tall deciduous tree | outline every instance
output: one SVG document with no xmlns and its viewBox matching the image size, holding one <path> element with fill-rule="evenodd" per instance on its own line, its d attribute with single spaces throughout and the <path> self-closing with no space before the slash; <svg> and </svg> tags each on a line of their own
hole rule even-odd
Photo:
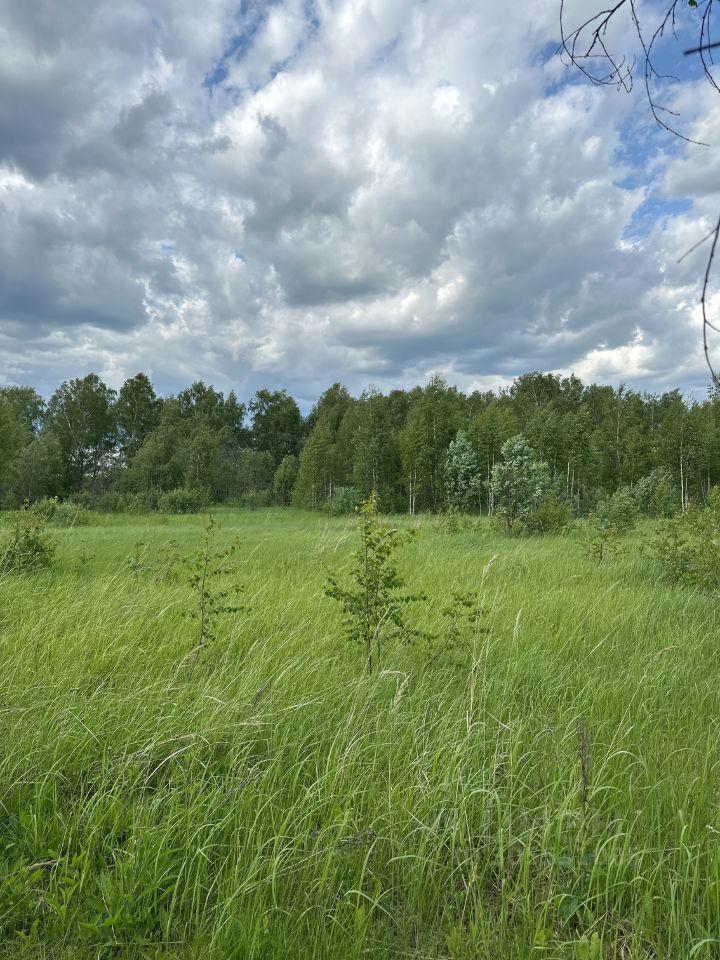
<svg viewBox="0 0 720 960">
<path fill-rule="evenodd" d="M 245 424 L 245 406 L 237 400 L 235 393 L 231 391 L 225 399 L 222 392 L 216 390 L 202 381 L 197 381 L 178 394 L 177 400 L 180 417 L 202 421 L 212 429 L 218 430 L 225 426 L 233 430 L 239 439 L 250 439 Z"/>
<path fill-rule="evenodd" d="M 34 438 L 21 449 L 18 457 L 16 475 L 16 490 L 17 500 L 21 502 L 26 500 L 31 502 L 46 497 L 58 496 L 63 493 L 63 459 L 60 445 L 56 437 L 50 431 L 44 431 Z"/>
<path fill-rule="evenodd" d="M 323 394 L 314 408 L 309 419 L 313 426 L 301 454 L 297 481 L 294 493 L 294 502 L 303 507 L 318 507 L 325 499 L 332 499 L 335 489 L 344 485 L 351 474 L 352 456 L 352 436 L 348 430 L 343 428 L 344 418 L 354 402 L 345 387 L 336 383 Z"/>
<path fill-rule="evenodd" d="M 411 407 L 400 438 L 403 471 L 407 492 L 409 513 L 413 514 L 418 509 L 438 509 L 442 502 L 444 486 L 443 471 L 447 447 L 464 419 L 464 399 L 455 388 L 450 388 L 440 376 L 432 378 Z"/>
<path fill-rule="evenodd" d="M 502 460 L 494 465 L 491 482 L 497 512 L 504 520 L 507 532 L 511 533 L 517 523 L 527 520 L 532 512 L 539 506 L 550 488 L 550 472 L 546 463 L 538 459 L 523 436 L 519 435 L 506 441 L 502 448 Z"/>
<path fill-rule="evenodd" d="M 482 477 L 473 447 L 464 431 L 459 431 L 456 437 L 449 445 L 446 456 L 444 475 L 445 481 L 446 503 L 452 508 L 458 510 L 476 510 L 480 505 L 480 500 L 482 485 Z"/>
<path fill-rule="evenodd" d="M 140 373 L 125 381 L 119 392 L 115 408 L 117 437 L 120 450 L 127 463 L 136 454 L 149 434 L 159 423 L 161 403 L 147 375 Z"/>
<path fill-rule="evenodd" d="M 0 495 L 4 496 L 13 487 L 17 472 L 18 462 L 18 456 L 24 439 L 25 427 L 16 409 L 5 399 L 0 396 Z"/>
<path fill-rule="evenodd" d="M 35 436 L 41 428 L 45 411 L 45 401 L 32 386 L 21 386 L 11 385 L 0 388 L 0 401 L 6 402 L 15 412 L 26 429 L 29 436 Z"/>
<path fill-rule="evenodd" d="M 293 494 L 293 502 L 298 506 L 312 509 L 320 506 L 332 493 L 333 433 L 329 419 L 321 419 L 316 425 L 307 439 L 300 456 L 298 475 Z"/>
<path fill-rule="evenodd" d="M 274 476 L 274 491 L 277 502 L 283 505 L 289 504 L 292 500 L 293 493 L 297 478 L 298 472 L 298 460 L 295 455 L 289 454 L 281 461 L 276 470 Z"/>
<path fill-rule="evenodd" d="M 300 450 L 303 433 L 302 417 L 297 403 L 285 390 L 273 391 L 261 389 L 257 391 L 249 406 L 252 417 L 252 440 L 256 449 L 269 452 L 276 467 L 288 455 L 297 455 Z"/>
<path fill-rule="evenodd" d="M 468 428 L 468 436 L 476 452 L 478 462 L 482 467 L 487 495 L 487 507 L 489 514 L 493 513 L 494 505 L 490 483 L 493 467 L 500 458 L 503 443 L 518 432 L 517 420 L 506 397 L 489 403 L 477 413 Z"/>
<path fill-rule="evenodd" d="M 69 492 L 77 491 L 86 483 L 97 479 L 109 465 L 108 459 L 115 445 L 113 406 L 116 396 L 115 391 L 104 384 L 97 375 L 91 373 L 85 377 L 64 382 L 55 392 L 48 403 L 47 418 L 49 426 L 59 443 L 64 469 L 64 488 Z"/>
<path fill-rule="evenodd" d="M 376 491 L 379 505 L 384 509 L 392 509 L 398 505 L 395 493 L 400 481 L 400 459 L 396 431 L 393 426 L 391 401 L 373 388 L 362 394 L 359 402 L 347 413 L 344 421 L 351 431 L 352 483 L 363 499 L 369 497 L 372 491 Z"/>
</svg>

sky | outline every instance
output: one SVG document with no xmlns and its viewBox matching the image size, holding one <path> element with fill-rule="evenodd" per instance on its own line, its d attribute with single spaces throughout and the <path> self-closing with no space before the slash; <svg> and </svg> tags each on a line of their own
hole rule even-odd
<svg viewBox="0 0 720 960">
<path fill-rule="evenodd" d="M 0 0 L 0 383 L 31 383 L 48 395 L 62 380 L 95 371 L 113 388 L 143 369 L 164 394 L 201 379 L 247 398 L 259 387 L 286 388 L 306 406 L 336 379 L 356 393 L 371 384 L 381 389 L 419 384 L 437 372 L 464 390 L 501 388 L 525 371 L 540 370 L 654 391 L 678 388 L 702 400 L 710 381 L 702 354 L 698 300 L 707 248 L 676 261 L 711 228 L 720 195 L 720 97 L 668 46 L 660 49 L 665 61 L 686 71 L 678 84 L 663 81 L 662 102 L 680 113 L 675 122 L 686 136 L 711 143 L 709 148 L 687 143 L 655 129 L 639 82 L 631 94 L 588 84 L 557 57 L 558 0 L 521 0 L 501 6 L 488 0 L 203 0 Z M 567 0 L 571 22 L 593 7 L 591 0 Z M 620 23 L 615 39 L 633 53 L 631 32 Z M 652 23 L 659 7 L 639 5 L 643 22 Z"/>
</svg>

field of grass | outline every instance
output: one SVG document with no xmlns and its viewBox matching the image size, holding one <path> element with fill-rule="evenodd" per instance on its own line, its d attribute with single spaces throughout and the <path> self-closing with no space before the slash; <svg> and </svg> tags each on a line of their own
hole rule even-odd
<svg viewBox="0 0 720 960">
<path fill-rule="evenodd" d="M 624 960 L 720 957 L 720 670 L 716 597 L 664 585 L 636 535 L 626 555 L 599 567 L 573 538 L 504 539 L 486 523 L 450 534 L 428 516 L 399 560 L 409 587 L 428 594 L 413 623 L 438 630 L 450 591 L 482 588 L 485 613 L 474 634 L 449 653 L 432 657 L 422 644 L 386 647 L 381 671 L 368 677 L 359 650 L 345 641 L 337 605 L 322 594 L 327 572 L 346 569 L 354 539 L 354 520 L 290 512 L 219 511 L 219 542 L 241 539 L 233 560 L 249 611 L 221 620 L 215 641 L 193 657 L 198 624 L 184 614 L 192 605 L 191 589 L 172 563 L 173 552 L 197 549 L 203 518 L 113 517 L 91 526 L 52 530 L 60 548 L 52 572 L 4 577 L 0 591 L 0 957 L 70 960 L 111 957 L 216 960 L 255 958 L 448 958 Z M 482 587 L 483 566 L 498 555 Z"/>
</svg>

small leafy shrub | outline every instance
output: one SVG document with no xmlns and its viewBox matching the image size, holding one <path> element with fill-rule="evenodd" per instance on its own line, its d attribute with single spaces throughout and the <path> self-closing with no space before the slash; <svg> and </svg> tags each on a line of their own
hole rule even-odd
<svg viewBox="0 0 720 960">
<path fill-rule="evenodd" d="M 680 508 L 679 499 L 669 472 L 661 468 L 657 468 L 634 484 L 632 492 L 640 512 L 645 515 L 656 518 L 663 517 L 667 518 L 676 514 Z"/>
<path fill-rule="evenodd" d="M 707 589 L 720 589 L 720 487 L 713 487 L 709 493 L 707 503 L 704 508 L 694 506 L 664 523 L 651 542 L 650 548 L 662 567 L 668 579 L 677 583 L 682 583 Z"/>
<path fill-rule="evenodd" d="M 163 492 L 155 489 L 149 489 L 132 494 L 127 494 L 127 507 L 128 511 L 141 513 L 146 512 L 160 511 L 160 499 L 163 495 Z"/>
<path fill-rule="evenodd" d="M 589 515 L 585 528 L 586 534 L 585 549 L 591 559 L 601 563 L 614 557 L 622 552 L 622 539 L 633 530 L 640 516 L 638 504 L 632 489 L 628 487 L 622 487 L 611 496 L 599 502 L 594 512 Z"/>
<path fill-rule="evenodd" d="M 84 573 L 88 572 L 91 564 L 94 559 L 94 555 L 89 553 L 84 549 L 77 557 L 78 567 L 78 571 L 84 574 Z"/>
<path fill-rule="evenodd" d="M 639 518 L 640 513 L 637 501 L 630 487 L 621 487 L 610 497 L 600 501 L 596 507 L 593 516 L 600 527 L 608 529 L 612 528 L 617 536 L 621 536 L 631 531 L 635 526 Z"/>
<path fill-rule="evenodd" d="M 237 541 L 226 548 L 216 548 L 214 542 L 218 524 L 211 514 L 207 519 L 199 549 L 196 554 L 183 560 L 188 572 L 188 581 L 194 596 L 193 605 L 186 610 L 186 615 L 197 622 L 196 645 L 188 656 L 195 655 L 209 643 L 216 640 L 217 625 L 222 618 L 232 614 L 248 612 L 249 607 L 233 599 L 238 597 L 242 590 L 241 584 L 237 581 L 222 585 L 217 582 L 235 573 L 235 567 L 227 561 L 239 548 Z"/>
<path fill-rule="evenodd" d="M 52 522 L 57 525 L 65 527 L 84 526 L 90 524 L 93 519 L 93 515 L 86 507 L 71 501 L 63 501 L 58 504 L 52 517 Z"/>
<path fill-rule="evenodd" d="M 103 513 L 140 512 L 146 507 L 142 496 L 138 494 L 116 491 L 110 491 L 96 497 L 80 500 L 76 496 L 75 501 L 90 509 Z"/>
<path fill-rule="evenodd" d="M 102 513 L 111 513 L 120 512 L 117 503 L 117 498 L 121 495 L 111 492 L 94 497 L 90 500 L 74 498 L 74 502 L 88 509 L 96 510 Z"/>
<path fill-rule="evenodd" d="M 60 503 L 59 498 L 53 497 L 51 498 L 45 498 L 34 503 L 27 508 L 28 513 L 46 523 L 53 519 Z"/>
<path fill-rule="evenodd" d="M 23 511 L 15 520 L 10 530 L 0 543 L 0 572 L 24 573 L 37 571 L 52 566 L 56 547 L 46 530 L 46 522 L 43 518 L 28 511 Z"/>
<path fill-rule="evenodd" d="M 128 569 L 135 578 L 149 566 L 146 561 L 147 548 L 143 541 L 136 541 L 133 553 L 127 560 Z"/>
<path fill-rule="evenodd" d="M 457 534 L 460 530 L 462 525 L 458 509 L 454 506 L 450 504 L 440 515 L 437 525 L 440 532 L 450 536 Z"/>
<path fill-rule="evenodd" d="M 619 548 L 619 534 L 615 528 L 603 525 L 594 514 L 590 514 L 583 526 L 585 552 L 591 560 L 601 563 L 617 555 Z"/>
<path fill-rule="evenodd" d="M 464 591 L 452 590 L 448 600 L 442 609 L 444 624 L 440 635 L 429 638 L 428 647 L 432 653 L 431 662 L 458 649 L 470 650 L 473 639 L 489 634 L 489 628 L 482 625 L 482 621 L 486 618 L 488 611 L 482 604 L 481 594 L 475 591 Z"/>
<path fill-rule="evenodd" d="M 138 513 L 155 512 L 160 509 L 159 504 L 160 498 L 165 494 L 153 488 L 137 492 L 123 491 L 110 491 L 94 498 L 85 505 L 96 511 L 104 513 L 113 513 L 117 512 Z"/>
<path fill-rule="evenodd" d="M 250 490 L 237 499 L 237 505 L 246 509 L 255 510 L 266 509 L 274 505 L 274 496 L 271 490 L 268 489 L 264 490 Z"/>
<path fill-rule="evenodd" d="M 350 486 L 342 486 L 335 489 L 333 497 L 324 501 L 322 509 L 331 515 L 337 516 L 351 514 L 357 510 L 362 501 L 362 497 L 357 488 Z M 375 501 L 377 507 L 377 496 Z"/>
<path fill-rule="evenodd" d="M 459 512 L 455 507 L 447 507 L 439 514 L 436 522 L 436 526 L 439 532 L 449 536 L 453 536 L 463 531 L 467 531 L 475 533 L 484 531 L 484 522 L 481 517 L 464 515 Z M 422 528 L 417 528 L 418 532 Z"/>
<path fill-rule="evenodd" d="M 382 640 L 390 635 L 409 640 L 416 634 L 405 623 L 402 607 L 423 597 L 403 592 L 404 583 L 397 570 L 395 554 L 406 538 L 398 530 L 385 526 L 378 512 L 377 495 L 374 490 L 370 497 L 357 508 L 359 541 L 350 575 L 350 587 L 341 586 L 335 576 L 330 576 L 325 591 L 326 595 L 337 601 L 343 610 L 348 639 L 359 643 L 364 651 L 367 669 L 369 673 L 380 666 Z"/>
<path fill-rule="evenodd" d="M 555 493 L 551 491 L 543 500 L 529 515 L 526 522 L 527 532 L 535 534 L 555 534 L 562 533 L 570 527 L 574 520 L 572 511 L 568 504 Z"/>
<path fill-rule="evenodd" d="M 292 500 L 292 496 L 296 481 L 299 467 L 298 460 L 295 455 L 290 455 L 285 456 L 277 468 L 274 477 L 274 493 L 277 502 L 282 505 L 288 505 Z"/>
<path fill-rule="evenodd" d="M 182 487 L 162 493 L 158 498 L 157 508 L 160 512 L 174 514 L 188 514 L 197 513 L 207 506 L 209 499 L 208 492 L 198 488 Z"/>
<path fill-rule="evenodd" d="M 45 523 L 51 522 L 57 526 L 68 527 L 88 525 L 93 519 L 91 512 L 84 504 L 74 501 L 61 501 L 57 498 L 46 498 L 35 503 L 27 509 L 27 513 Z"/>
</svg>

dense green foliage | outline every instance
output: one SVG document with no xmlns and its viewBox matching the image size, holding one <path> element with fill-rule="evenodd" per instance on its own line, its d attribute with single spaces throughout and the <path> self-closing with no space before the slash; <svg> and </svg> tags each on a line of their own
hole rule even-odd
<svg viewBox="0 0 720 960">
<path fill-rule="evenodd" d="M 482 482 L 475 452 L 464 430 L 459 430 L 456 437 L 448 446 L 445 463 L 445 479 L 446 501 L 449 509 L 469 511 L 478 509 L 482 496 Z"/>
<path fill-rule="evenodd" d="M 663 565 L 666 574 L 672 581 L 714 590 L 720 588 L 720 488 L 716 487 L 710 491 L 706 505 L 693 507 L 663 524 L 657 534 L 653 543 L 654 552 Z"/>
<path fill-rule="evenodd" d="M 507 532 L 511 532 L 518 525 L 526 524 L 534 513 L 538 510 L 551 489 L 551 478 L 547 464 L 536 456 L 524 437 L 519 436 L 506 440 L 501 449 L 501 460 L 494 466 L 489 486 L 490 492 L 496 505 L 497 514 L 504 522 Z"/>
<path fill-rule="evenodd" d="M 464 394 L 435 376 L 425 386 L 383 394 L 371 388 L 356 399 L 339 383 L 327 389 L 304 419 L 296 402 L 284 391 L 259 390 L 246 404 L 199 381 L 173 397 L 159 398 L 145 374 L 129 379 L 116 394 L 94 374 L 62 384 L 46 404 L 29 386 L 0 388 L 0 498 L 7 507 L 52 496 L 71 497 L 102 510 L 191 510 L 210 502 L 261 506 L 290 504 L 337 513 L 350 509 L 376 489 L 382 512 L 464 510 L 493 513 L 500 506 L 492 472 L 505 459 L 502 446 L 521 437 L 527 463 L 543 464 L 542 489 L 553 498 L 534 521 L 532 503 L 520 503 L 508 526 L 545 528 L 560 501 L 576 516 L 586 514 L 620 489 L 630 490 L 644 516 L 667 516 L 705 499 L 710 488 L 720 481 L 720 396 L 714 391 L 702 403 L 688 402 L 676 391 L 657 396 L 597 385 L 584 386 L 577 378 L 534 373 L 521 376 L 507 391 Z"/>
<path fill-rule="evenodd" d="M 385 637 L 381 670 L 368 674 L 362 649 L 347 643 L 341 606 L 323 594 L 328 568 L 346 585 L 357 562 L 356 520 L 280 509 L 251 512 L 220 508 L 212 543 L 199 516 L 106 516 L 87 526 L 48 527 L 58 549 L 51 569 L 0 577 L 2 668 L 0 675 L 0 956 L 5 960 L 420 960 L 558 960 L 717 957 L 720 937 L 719 681 L 716 596 L 658 577 L 657 559 L 637 547 L 658 522 L 646 521 L 625 536 L 630 548 L 610 564 L 587 559 L 580 535 L 508 539 L 486 518 L 459 518 L 452 534 L 435 517 L 387 517 L 387 526 L 418 531 L 396 556 L 398 576 L 429 599 L 413 606 L 412 624 L 452 643 L 450 652 Z M 216 612 L 211 641 L 197 651 L 202 604 Z M 240 582 L 244 612 L 221 614 Z M 201 589 L 205 558 L 212 568 L 207 592 Z"/>
<path fill-rule="evenodd" d="M 378 513 L 377 496 L 375 492 L 358 507 L 359 540 L 348 585 L 341 584 L 335 575 L 330 576 L 325 593 L 340 604 L 344 614 L 346 631 L 350 640 L 360 644 L 364 652 L 368 673 L 381 668 L 384 640 L 387 635 L 407 640 L 410 635 L 405 619 L 403 608 L 414 599 L 420 598 L 406 592 L 397 568 L 396 553 L 405 538 L 399 530 L 385 524 Z"/>
<path fill-rule="evenodd" d="M 52 564 L 56 546 L 46 531 L 46 520 L 38 514 L 28 513 L 16 517 L 9 531 L 5 533 L 0 541 L 0 574 L 33 572 L 48 567 Z"/>
</svg>

